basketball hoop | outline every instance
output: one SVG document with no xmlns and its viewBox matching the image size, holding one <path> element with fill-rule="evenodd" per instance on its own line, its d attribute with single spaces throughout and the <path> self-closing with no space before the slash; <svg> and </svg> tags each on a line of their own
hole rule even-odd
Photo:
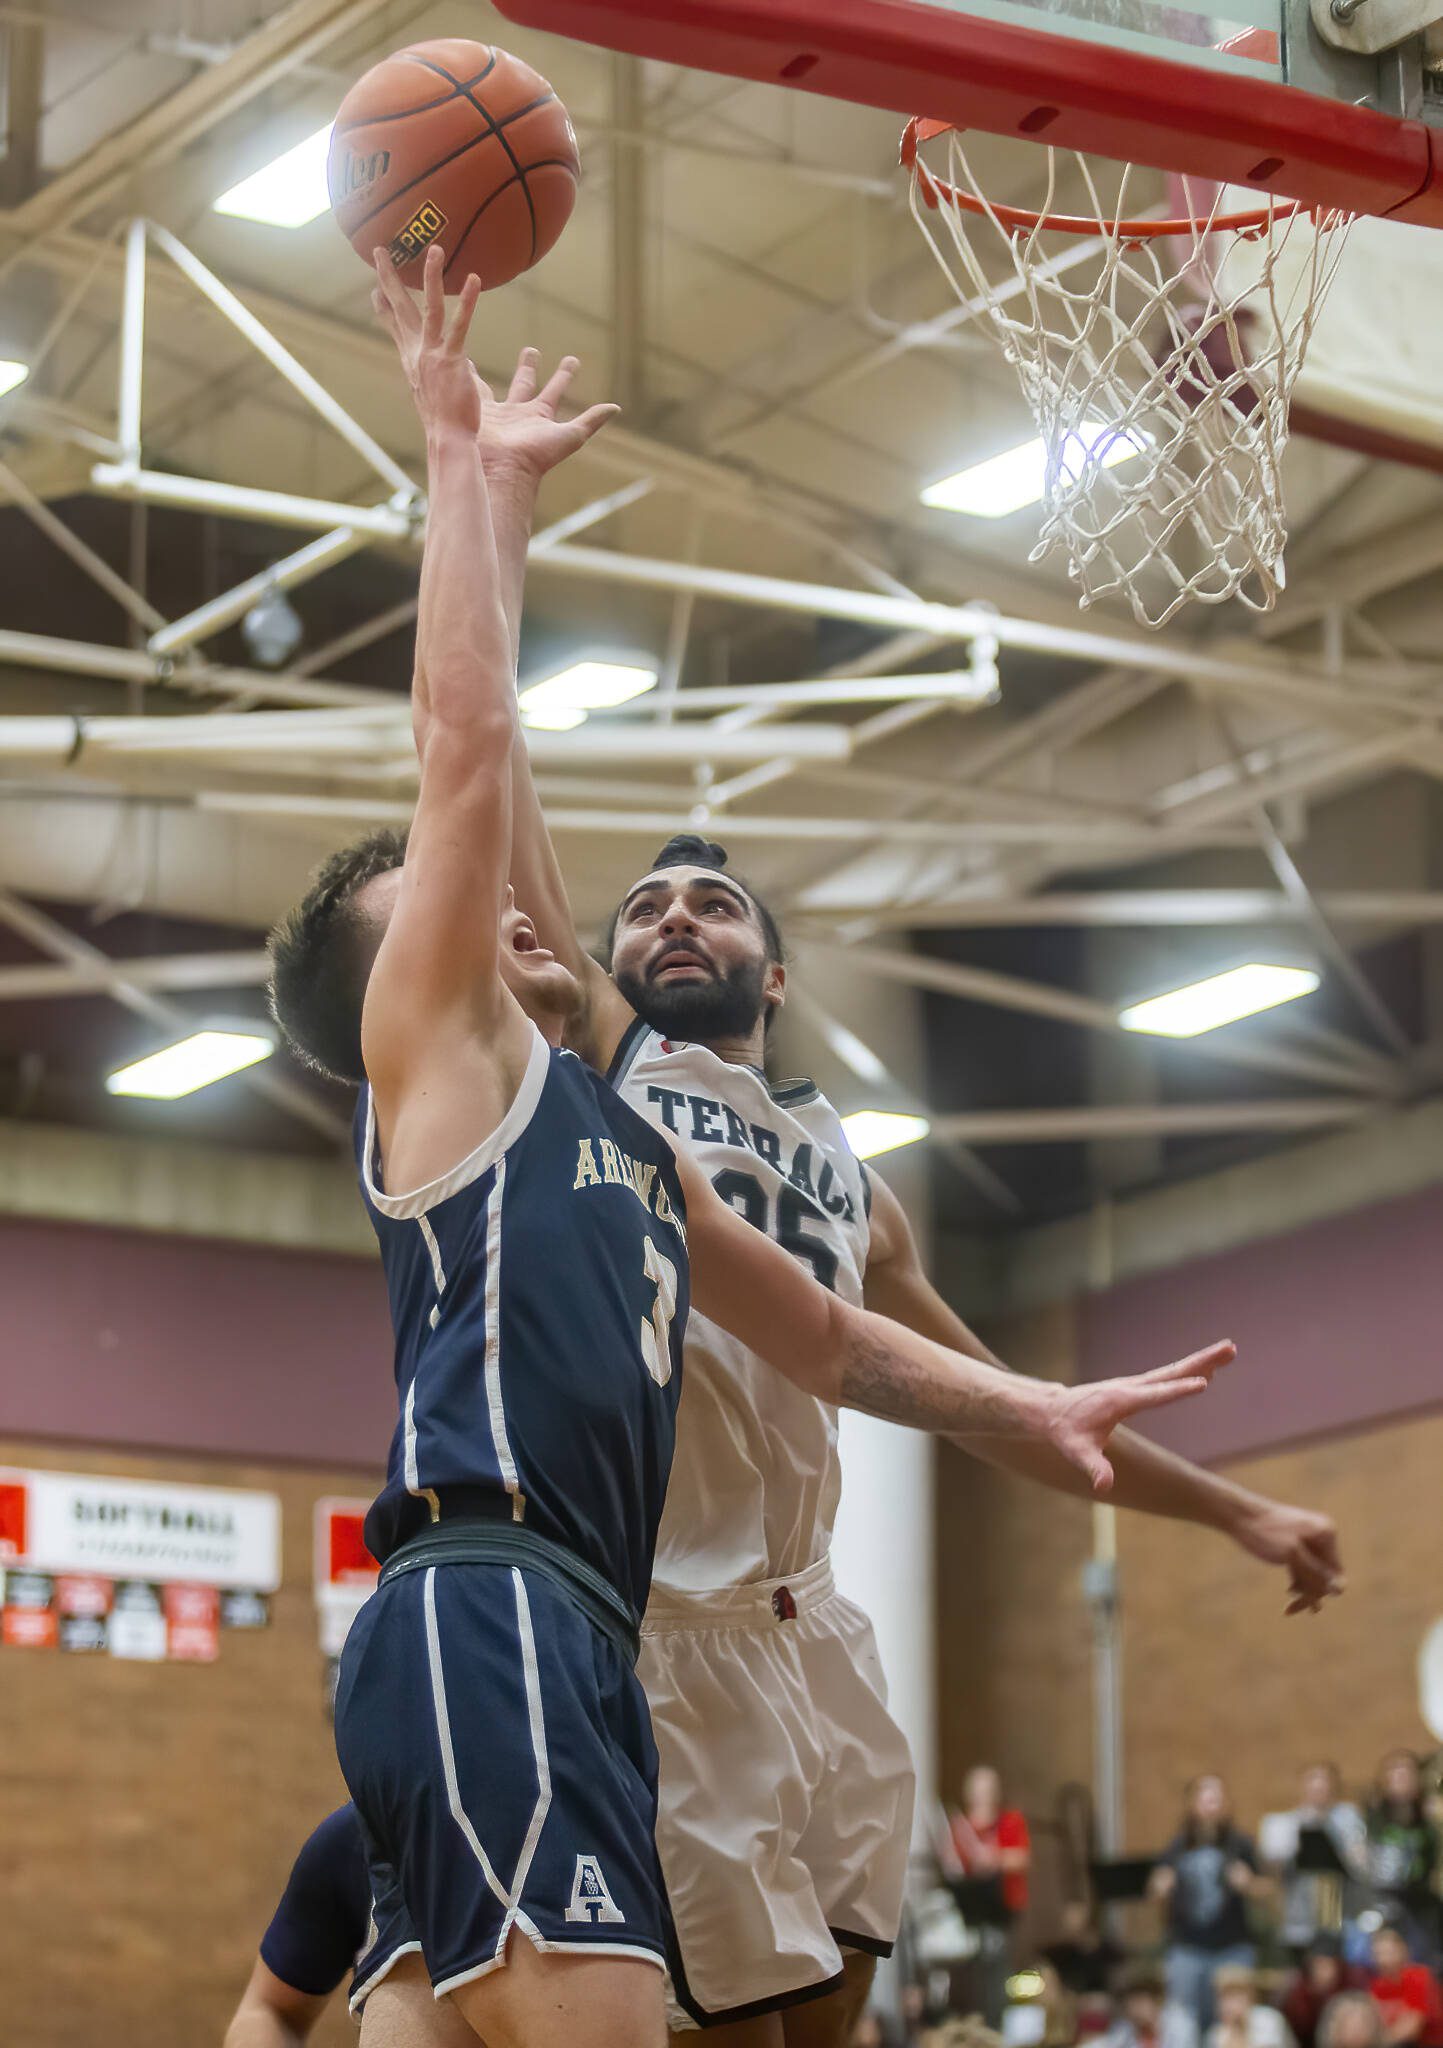
<svg viewBox="0 0 1443 2048">
<path fill-rule="evenodd" d="M 1035 211 L 989 201 L 968 161 L 961 132 L 946 123 L 914 119 L 903 134 L 902 161 L 911 176 L 911 210 L 962 305 L 988 315 L 992 337 L 1018 376 L 1046 452 L 1042 518 L 1032 561 L 1063 548 L 1083 607 L 1121 592 L 1142 624 L 1159 627 L 1189 600 L 1218 604 L 1236 595 L 1254 610 L 1270 610 L 1284 584 L 1285 523 L 1281 477 L 1291 392 L 1352 217 L 1281 200 L 1242 212 L 1222 209 L 1223 187 L 1211 188 L 1209 205 L 1165 218 L 1127 214 L 1132 165 L 1110 166 L 1117 192 L 1109 207 L 1099 194 L 1100 169 L 1085 157 L 1049 147 L 1045 204 Z M 1053 208 L 1063 157 L 1077 168 L 1089 211 L 1074 215 Z M 981 255 L 991 240 L 988 223 L 1011 261 L 1001 282 L 990 276 Z M 921 145 L 947 136 L 947 178 L 936 175 L 921 159 Z M 1086 250 L 1048 251 L 1042 239 L 1051 232 L 1082 238 Z"/>
</svg>

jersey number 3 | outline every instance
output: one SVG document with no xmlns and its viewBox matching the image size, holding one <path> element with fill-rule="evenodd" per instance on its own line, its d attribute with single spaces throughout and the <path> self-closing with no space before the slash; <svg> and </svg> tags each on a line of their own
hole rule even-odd
<svg viewBox="0 0 1443 2048">
<path fill-rule="evenodd" d="M 677 1270 L 675 1264 L 660 1252 L 649 1235 L 643 1239 L 643 1267 L 646 1278 L 655 1285 L 656 1293 L 651 1311 L 641 1324 L 640 1335 L 642 1354 L 649 1373 L 658 1386 L 665 1386 L 673 1375 L 670 1349 L 670 1331 L 677 1304 Z"/>
</svg>

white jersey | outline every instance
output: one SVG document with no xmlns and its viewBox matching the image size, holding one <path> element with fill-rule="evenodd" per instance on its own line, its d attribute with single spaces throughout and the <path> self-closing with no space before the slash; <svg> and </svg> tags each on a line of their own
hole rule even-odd
<svg viewBox="0 0 1443 2048">
<path fill-rule="evenodd" d="M 674 1461 L 652 1577 L 656 1591 L 698 1592 L 791 1577 L 827 1555 L 841 1487 L 836 1409 L 803 1392 L 717 1325 L 693 1311 L 687 1329 Z M 844 1301 L 860 1305 L 868 1247 L 870 1190 L 833 1107 L 808 1080 L 772 1088 L 759 1070 L 727 1062 L 702 1045 L 669 1041 L 638 1019 L 622 1040 L 608 1077 L 634 1109 L 678 1140 L 699 1161 L 724 1201 L 800 1260 Z"/>
</svg>

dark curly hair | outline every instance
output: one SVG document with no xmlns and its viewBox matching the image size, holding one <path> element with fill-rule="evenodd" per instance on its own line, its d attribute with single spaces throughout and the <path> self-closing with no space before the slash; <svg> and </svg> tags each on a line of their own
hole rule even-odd
<svg viewBox="0 0 1443 2048">
<path fill-rule="evenodd" d="M 359 1084 L 365 1079 L 361 1045 L 361 1022 L 366 982 L 371 964 L 364 925 L 356 911 L 356 895 L 373 878 L 403 865 L 407 843 L 405 832 L 380 827 L 330 857 L 317 872 L 304 899 L 271 933 L 268 950 L 271 958 L 270 1008 L 288 1042 L 305 1063 L 332 1079 Z"/>
<path fill-rule="evenodd" d="M 648 873 L 681 866 L 695 866 L 722 872 L 728 869 L 728 853 L 723 846 L 696 833 L 680 833 L 668 840 L 648 868 Z M 786 956 L 781 930 L 773 914 L 752 886 L 741 876 L 733 874 L 730 878 L 744 891 L 756 912 L 766 940 L 769 960 L 778 964 L 785 964 Z M 605 963 L 609 966 L 622 907 L 619 903 L 612 913 L 606 928 L 604 944 Z"/>
</svg>

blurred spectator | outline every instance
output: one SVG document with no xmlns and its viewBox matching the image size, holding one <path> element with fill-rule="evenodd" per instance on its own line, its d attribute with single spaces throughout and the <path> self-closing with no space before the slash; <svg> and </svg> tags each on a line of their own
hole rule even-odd
<svg viewBox="0 0 1443 2048">
<path fill-rule="evenodd" d="M 1333 1998 L 1324 2010 L 1318 2029 L 1319 2048 L 1384 2048 L 1382 2019 L 1377 2006 L 1366 1991 L 1343 1991 Z"/>
<path fill-rule="evenodd" d="M 1086 1901 L 1072 1900 L 1062 1907 L 1060 1938 L 1043 1952 L 1053 1966 L 1063 1987 L 1079 1998 L 1107 1995 L 1123 1953 L 1100 1929 L 1093 1909 Z"/>
<path fill-rule="evenodd" d="M 1078 2039 L 1078 2001 L 1063 1984 L 1055 1967 L 1049 1960 L 1043 1959 L 1037 1971 L 1042 1987 L 1034 2003 L 1040 2008 L 1042 2020 L 1041 2032 L 1037 2037 L 1039 2048 L 1073 2048 Z M 1003 2029 L 1007 2038 L 1013 2038 L 1009 2017 L 1009 2026 Z"/>
<path fill-rule="evenodd" d="M 1319 1934 L 1336 1931 L 1340 1920 L 1351 1927 L 1364 1901 L 1361 1888 L 1369 1877 L 1367 1826 L 1359 1807 L 1343 1798 L 1340 1775 L 1335 1764 L 1324 1762 L 1308 1766 L 1301 1775 L 1299 1804 L 1291 1816 L 1299 1837 L 1304 1829 L 1318 1829 L 1328 1836 L 1347 1874 L 1342 1879 L 1297 1868 L 1297 1851 L 1282 1869 L 1283 1903 L 1280 1932 L 1283 1942 L 1300 1955 Z"/>
<path fill-rule="evenodd" d="M 1439 1902 L 1432 1883 L 1439 1856 L 1439 1837 L 1425 1810 L 1420 1762 L 1414 1752 L 1399 1748 L 1383 1758 L 1367 1823 L 1371 1879 L 1376 1902 L 1391 1922 L 1402 1928 L 1414 1959 L 1434 1964 L 1439 1952 Z"/>
<path fill-rule="evenodd" d="M 1366 1975 L 1343 1960 L 1341 1942 L 1335 1935 L 1318 1935 L 1302 1957 L 1298 1973 L 1288 1988 L 1282 2007 L 1283 2014 L 1300 2048 L 1319 2048 L 1319 2028 L 1324 2013 L 1331 2002 L 1343 1991 L 1366 1990 Z"/>
<path fill-rule="evenodd" d="M 1119 2015 L 1102 2039 L 1102 2048 L 1200 2048 L 1196 2024 L 1187 2010 L 1167 1999 L 1164 1972 L 1151 1964 L 1133 1964 L 1121 1971 L 1116 1988 Z"/>
<path fill-rule="evenodd" d="M 1257 1979 L 1254 1970 L 1247 1966 L 1225 1965 L 1216 1972 L 1213 1986 L 1217 2018 L 1207 2037 L 1206 2048 L 1293 2048 L 1293 2036 L 1282 2014 L 1271 2006 L 1259 2003 Z"/>
<path fill-rule="evenodd" d="M 969 1772 L 964 1782 L 962 1807 L 952 1818 L 953 1843 L 966 1876 L 1000 1874 L 1002 1899 L 1007 1913 L 1014 1918 L 1025 1910 L 1029 1897 L 1028 1875 L 1031 1858 L 1030 1834 L 1022 1811 L 1004 1805 L 1001 1781 L 995 1768 L 980 1765 Z"/>
<path fill-rule="evenodd" d="M 1407 1938 L 1399 1927 L 1385 1922 L 1373 1935 L 1374 1968 L 1368 1989 L 1381 2017 L 1384 2041 L 1392 2048 L 1400 2044 L 1417 2044 L 1417 2048 L 1443 2048 L 1443 1993 L 1433 1972 L 1425 1965 L 1410 1961 Z"/>
<path fill-rule="evenodd" d="M 1226 1785 L 1217 1774 L 1203 1774 L 1188 1785 L 1184 1824 L 1153 1873 L 1151 1891 L 1168 1906 L 1167 1984 L 1170 2000 L 1189 2011 L 1201 2036 L 1214 2020 L 1213 1976 L 1224 1965 L 1252 1966 L 1254 1955 L 1245 1902 L 1257 1878 L 1257 1854 L 1252 1840 L 1233 1825 Z"/>
</svg>

